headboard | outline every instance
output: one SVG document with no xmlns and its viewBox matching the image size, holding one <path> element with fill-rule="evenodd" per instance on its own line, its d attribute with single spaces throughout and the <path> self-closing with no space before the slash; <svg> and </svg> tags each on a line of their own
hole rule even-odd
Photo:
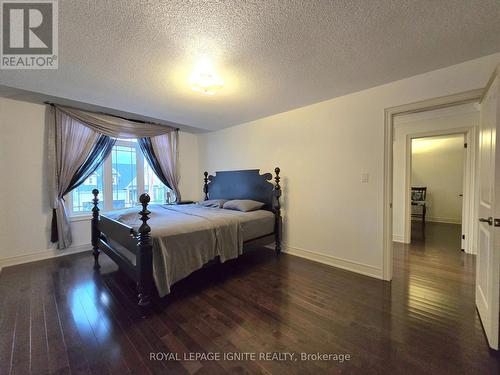
<svg viewBox="0 0 500 375">
<path fill-rule="evenodd" d="M 250 170 L 220 171 L 216 172 L 215 176 L 211 175 L 209 176 L 207 172 L 204 173 L 204 186 L 205 200 L 210 199 L 249 199 L 265 203 L 264 209 L 273 210 L 275 206 L 274 201 L 274 197 L 278 198 L 275 191 L 276 189 L 275 185 L 269 182 L 273 177 L 271 173 L 266 173 L 261 175 L 259 169 L 252 169 Z M 279 189 L 279 176 L 280 168 L 275 168 L 277 188 Z"/>
</svg>

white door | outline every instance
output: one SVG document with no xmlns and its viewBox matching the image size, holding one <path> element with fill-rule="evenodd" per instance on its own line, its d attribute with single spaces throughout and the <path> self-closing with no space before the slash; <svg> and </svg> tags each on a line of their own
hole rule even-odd
<svg viewBox="0 0 500 375">
<path fill-rule="evenodd" d="M 500 121 L 499 66 L 496 70 L 484 95 L 481 104 L 479 150 L 479 198 L 478 217 L 479 221 L 476 266 L 476 304 L 490 347 L 498 351 L 499 331 L 500 256 L 500 227 L 500 223 L 495 219 L 500 219 L 500 131 L 496 132 Z"/>
</svg>

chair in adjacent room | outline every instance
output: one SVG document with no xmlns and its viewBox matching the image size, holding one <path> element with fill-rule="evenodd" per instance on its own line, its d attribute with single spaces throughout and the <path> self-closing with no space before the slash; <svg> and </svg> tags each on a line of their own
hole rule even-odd
<svg viewBox="0 0 500 375">
<path fill-rule="evenodd" d="M 427 191 L 427 187 L 411 187 L 411 205 L 416 207 L 416 210 L 412 209 L 411 217 L 420 218 L 422 219 L 422 223 L 425 224 L 426 211 L 427 207 L 426 197 Z"/>
</svg>

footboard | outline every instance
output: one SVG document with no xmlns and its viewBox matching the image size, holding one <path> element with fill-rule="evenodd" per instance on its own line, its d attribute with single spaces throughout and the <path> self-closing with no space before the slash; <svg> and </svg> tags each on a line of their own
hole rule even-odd
<svg viewBox="0 0 500 375">
<path fill-rule="evenodd" d="M 92 214 L 92 243 L 95 262 L 94 268 L 100 268 L 98 260 L 101 251 L 108 255 L 126 274 L 136 282 L 139 302 L 137 303 L 142 307 L 147 307 L 151 301 L 151 293 L 153 289 L 152 244 L 150 233 L 151 229 L 147 223 L 150 212 L 147 208 L 150 198 L 148 194 L 142 194 L 139 200 L 143 208 L 139 213 L 142 223 L 138 231 L 123 223 L 99 214 L 98 201 L 98 197 L 99 191 L 95 188 L 92 192 L 94 196 Z"/>
<path fill-rule="evenodd" d="M 104 216 L 100 216 L 99 221 L 99 228 L 100 234 L 98 244 L 99 250 L 105 253 L 117 263 L 124 272 L 128 274 L 128 276 L 137 281 L 135 266 L 138 252 L 138 237 L 136 232 L 130 227 L 122 223 Z"/>
</svg>

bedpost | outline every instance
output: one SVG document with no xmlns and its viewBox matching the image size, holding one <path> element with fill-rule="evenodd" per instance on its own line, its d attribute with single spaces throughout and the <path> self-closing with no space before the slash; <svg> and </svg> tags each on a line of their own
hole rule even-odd
<svg viewBox="0 0 500 375">
<path fill-rule="evenodd" d="M 277 255 L 279 255 L 281 251 L 282 224 L 280 199 L 282 192 L 281 193 L 280 178 L 279 174 L 280 172 L 280 168 L 276 166 L 275 171 L 276 175 L 275 180 L 275 185 L 274 189 L 273 194 L 275 198 L 274 207 L 273 207 L 275 215 L 275 250 Z"/>
<path fill-rule="evenodd" d="M 94 269 L 100 269 L 99 260 L 100 251 L 98 246 L 99 244 L 100 233 L 99 226 L 99 211 L 98 204 L 99 200 L 98 197 L 99 191 L 93 188 L 92 193 L 94 197 L 92 201 L 93 203 L 92 213 L 91 228 L 91 242 L 93 250 L 94 262 Z"/>
<path fill-rule="evenodd" d="M 151 293 L 153 289 L 153 272 L 152 249 L 152 240 L 150 235 L 151 229 L 147 222 L 149 219 L 150 212 L 147 207 L 151 197 L 145 193 L 140 196 L 139 200 L 142 205 L 142 210 L 139 212 L 142 223 L 138 230 L 139 234 L 138 238 L 139 238 L 138 244 L 139 250 L 137 256 L 137 268 L 138 276 L 137 280 L 138 304 L 141 309 L 149 307 L 151 300 Z"/>
<path fill-rule="evenodd" d="M 204 173 L 204 184 L 203 191 L 205 195 L 204 200 L 208 200 L 208 173 L 206 170 Z"/>
</svg>

